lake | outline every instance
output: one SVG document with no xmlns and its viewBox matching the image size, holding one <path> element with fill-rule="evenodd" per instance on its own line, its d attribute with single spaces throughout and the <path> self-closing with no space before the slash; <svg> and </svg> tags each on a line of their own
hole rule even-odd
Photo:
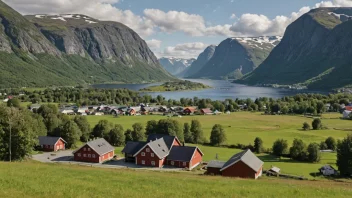
<svg viewBox="0 0 352 198">
<path fill-rule="evenodd" d="M 327 92 L 316 91 L 306 90 L 295 90 L 275 88 L 265 87 L 258 87 L 232 83 L 230 81 L 222 80 L 216 80 L 194 79 L 186 79 L 188 80 L 205 84 L 210 86 L 213 88 L 208 89 L 193 91 L 164 92 L 151 92 L 145 93 L 141 92 L 141 94 L 147 94 L 156 97 L 157 95 L 161 95 L 167 99 L 173 99 L 178 100 L 181 98 L 191 98 L 195 97 L 202 98 L 209 98 L 213 100 L 217 100 L 234 99 L 238 98 L 241 99 L 245 99 L 249 98 L 254 99 L 261 97 L 282 98 L 280 97 L 295 95 L 299 93 L 316 93 L 327 94 Z M 136 91 L 151 86 L 159 85 L 163 83 L 153 83 L 151 84 L 104 84 L 92 85 L 92 87 L 97 88 L 113 89 L 124 88 Z"/>
</svg>

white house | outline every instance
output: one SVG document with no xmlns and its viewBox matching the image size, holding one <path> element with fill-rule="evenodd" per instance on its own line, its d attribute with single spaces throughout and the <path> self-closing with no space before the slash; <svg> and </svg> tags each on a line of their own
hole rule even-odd
<svg viewBox="0 0 352 198">
<path fill-rule="evenodd" d="M 343 113 L 343 118 L 345 119 L 349 118 L 349 117 L 351 113 L 351 111 L 345 110 Z"/>
<path fill-rule="evenodd" d="M 73 110 L 69 109 L 64 109 L 60 110 L 60 113 L 68 115 L 74 115 L 75 114 Z"/>
</svg>

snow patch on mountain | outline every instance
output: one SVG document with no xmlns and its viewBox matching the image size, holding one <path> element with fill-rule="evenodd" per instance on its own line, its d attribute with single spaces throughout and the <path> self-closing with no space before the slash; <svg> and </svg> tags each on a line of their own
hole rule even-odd
<svg viewBox="0 0 352 198">
<path fill-rule="evenodd" d="M 237 41 L 241 43 L 254 48 L 263 49 L 270 49 L 274 47 L 282 40 L 282 36 L 261 36 L 259 37 L 233 37 L 232 39 Z"/>
</svg>

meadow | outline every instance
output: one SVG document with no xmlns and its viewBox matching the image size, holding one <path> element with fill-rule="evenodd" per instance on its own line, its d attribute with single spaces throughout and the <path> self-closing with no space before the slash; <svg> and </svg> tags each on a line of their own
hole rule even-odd
<svg viewBox="0 0 352 198">
<path fill-rule="evenodd" d="M 347 120 L 342 120 L 338 117 L 342 116 L 336 113 L 330 114 L 324 114 L 322 117 L 322 122 L 328 129 L 316 131 L 306 131 L 300 130 L 304 122 L 312 123 L 313 118 L 301 116 L 279 116 L 263 115 L 260 113 L 238 112 L 230 115 L 210 116 L 185 116 L 181 118 L 176 117 L 171 119 L 177 119 L 182 123 L 189 122 L 193 119 L 197 119 L 201 122 L 205 136 L 209 138 L 212 126 L 215 124 L 220 124 L 224 126 L 227 134 L 227 144 L 254 144 L 255 137 L 262 137 L 265 148 L 271 148 L 274 141 L 279 138 L 287 139 L 291 145 L 294 138 L 299 138 L 308 144 L 312 142 L 319 142 L 324 141 L 327 137 L 331 136 L 337 139 L 343 139 L 350 131 L 351 121 Z M 336 168 L 336 153 L 322 153 L 320 163 L 297 162 L 288 158 L 281 158 L 268 154 L 260 154 L 257 156 L 265 162 L 264 169 L 269 169 L 272 165 L 281 168 L 282 173 L 303 176 L 310 179 L 323 179 L 323 177 L 314 177 L 318 170 L 322 165 L 330 164 Z M 128 116 L 116 118 L 109 116 L 88 116 L 87 118 L 93 127 L 100 119 L 106 119 L 113 123 L 120 124 L 126 129 L 131 128 L 132 124 L 138 122 L 145 124 L 149 120 L 157 120 L 167 118 L 164 116 Z M 219 160 L 227 161 L 233 155 L 242 150 L 220 147 L 216 147 L 200 145 L 192 145 L 200 147 L 204 154 L 204 161 L 214 160 L 217 154 Z M 121 155 L 122 147 L 116 148 L 116 154 Z"/>
<path fill-rule="evenodd" d="M 352 182 L 304 181 L 280 179 L 263 177 L 256 181 L 250 180 L 207 176 L 177 172 L 138 171 L 123 169 L 104 169 L 78 166 L 74 165 L 45 164 L 34 162 L 26 162 L 10 163 L 0 162 L 0 197 L 10 198 L 15 197 L 82 197 L 141 197 L 141 195 L 147 198 L 151 197 L 155 198 L 174 197 L 352 197 Z"/>
</svg>

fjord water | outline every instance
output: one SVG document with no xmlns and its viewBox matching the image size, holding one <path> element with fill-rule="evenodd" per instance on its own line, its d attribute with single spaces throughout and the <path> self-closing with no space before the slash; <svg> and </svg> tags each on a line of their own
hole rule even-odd
<svg viewBox="0 0 352 198">
<path fill-rule="evenodd" d="M 255 99 L 261 97 L 282 98 L 280 97 L 295 95 L 299 93 L 316 93 L 327 94 L 327 92 L 322 92 L 307 90 L 295 90 L 275 88 L 265 87 L 258 87 L 232 83 L 232 82 L 224 80 L 216 80 L 194 79 L 186 79 L 188 80 L 205 84 L 210 86 L 213 88 L 208 89 L 192 91 L 163 92 L 143 92 L 140 94 L 147 94 L 156 97 L 157 95 L 161 95 L 165 97 L 165 99 L 173 99 L 178 100 L 181 98 L 191 98 L 195 97 L 202 98 L 208 98 L 214 100 L 237 99 L 235 98 L 244 99 L 248 98 Z M 97 88 L 116 89 L 120 88 L 124 88 L 136 91 L 148 87 L 163 84 L 161 83 L 154 83 L 150 84 L 104 84 L 92 85 L 92 87 Z"/>
</svg>

